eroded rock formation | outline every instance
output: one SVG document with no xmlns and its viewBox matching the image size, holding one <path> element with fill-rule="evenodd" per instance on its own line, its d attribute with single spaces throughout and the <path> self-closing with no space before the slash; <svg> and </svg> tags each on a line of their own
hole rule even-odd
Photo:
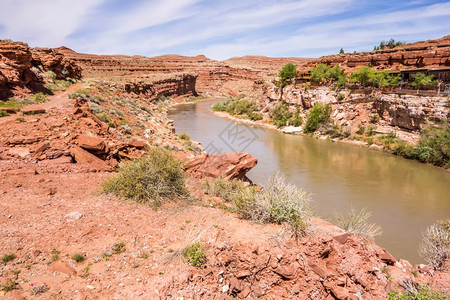
<svg viewBox="0 0 450 300">
<path fill-rule="evenodd" d="M 30 48 L 27 44 L 19 42 L 14 42 L 2 40 L 0 43 L 0 99 L 4 99 L 17 95 L 21 95 L 44 90 L 44 87 L 46 72 L 51 71 L 55 73 L 57 79 L 74 78 L 80 78 L 81 74 L 81 68 L 72 61 L 56 51 L 52 49 L 40 48 Z"/>
</svg>

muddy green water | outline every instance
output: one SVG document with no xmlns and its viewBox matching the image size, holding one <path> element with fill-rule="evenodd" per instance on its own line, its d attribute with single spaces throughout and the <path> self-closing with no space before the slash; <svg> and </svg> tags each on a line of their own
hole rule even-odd
<svg viewBox="0 0 450 300">
<path fill-rule="evenodd" d="M 248 177 L 256 183 L 264 185 L 265 180 L 278 171 L 283 172 L 290 181 L 312 193 L 314 211 L 317 215 L 332 220 L 335 213 L 346 213 L 352 208 L 359 209 L 366 208 L 373 213 L 371 220 L 383 227 L 383 234 L 375 239 L 378 244 L 387 249 L 397 258 L 404 258 L 413 263 L 423 263 L 417 251 L 422 238 L 421 233 L 433 222 L 450 216 L 450 173 L 441 169 L 366 148 L 307 137 L 282 134 L 275 130 L 239 124 L 216 116 L 209 111 L 213 100 L 193 104 L 185 104 L 176 106 L 170 109 L 169 116 L 174 122 L 176 133 L 188 133 L 193 140 L 200 141 L 210 154 L 223 152 L 246 151 L 258 158 L 258 165 L 248 173 Z"/>
</svg>

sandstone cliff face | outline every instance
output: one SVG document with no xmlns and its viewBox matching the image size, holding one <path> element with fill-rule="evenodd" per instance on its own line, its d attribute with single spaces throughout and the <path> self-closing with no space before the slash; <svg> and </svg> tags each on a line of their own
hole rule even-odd
<svg viewBox="0 0 450 300">
<path fill-rule="evenodd" d="M 439 121 L 448 119 L 450 115 L 449 101 L 448 97 L 440 97 L 434 96 L 426 97 L 422 96 L 385 93 L 378 91 L 343 91 L 337 92 L 325 87 L 309 90 L 289 86 L 284 89 L 283 100 L 292 105 L 299 105 L 304 111 L 310 108 L 317 102 L 327 103 L 333 105 L 333 111 L 332 118 L 339 124 L 353 127 L 354 126 L 361 123 L 368 123 L 369 117 L 373 114 L 378 114 L 382 124 L 393 127 L 399 127 L 400 129 L 417 131 L 421 130 L 427 121 Z M 265 94 L 260 98 L 260 102 L 264 105 L 274 105 L 279 98 L 279 89 L 272 84 L 265 84 Z M 341 101 L 338 97 L 344 97 Z"/>
<path fill-rule="evenodd" d="M 254 56 L 250 56 L 234 58 L 221 62 L 210 59 L 202 55 L 192 57 L 188 57 L 176 55 L 167 55 L 155 57 L 130 56 L 114 55 L 116 56 L 104 55 L 94 55 L 78 53 L 71 50 L 65 47 L 61 47 L 56 50 L 77 62 L 83 69 L 83 76 L 88 77 L 125 76 L 129 77 L 136 76 L 141 76 L 145 74 L 162 74 L 177 72 L 188 72 L 198 74 L 196 85 L 196 90 L 200 93 L 208 93 L 213 95 L 226 96 L 236 94 L 243 92 L 248 94 L 259 89 L 259 85 L 266 79 L 271 80 L 279 71 L 283 65 L 289 62 L 294 62 L 299 68 L 312 60 L 301 58 L 273 58 Z"/>
<path fill-rule="evenodd" d="M 19 42 L 0 41 L 0 99 L 4 99 L 17 95 L 30 93 L 43 90 L 44 78 L 45 72 L 49 71 L 53 71 L 59 80 L 67 77 L 74 78 L 80 78 L 82 69 L 73 62 L 54 50 L 50 49 L 35 49 L 29 48 L 27 44 Z"/>
<path fill-rule="evenodd" d="M 165 74 L 154 76 L 133 77 L 133 78 L 126 77 L 120 78 L 114 78 L 114 80 L 109 80 L 109 85 L 120 90 L 122 90 L 128 93 L 132 93 L 143 96 L 150 101 L 156 100 L 161 96 L 175 96 L 173 97 L 182 96 L 196 96 L 196 86 L 197 74 L 187 73 L 178 73 L 174 74 Z"/>
<path fill-rule="evenodd" d="M 339 65 L 350 70 L 360 66 L 373 66 L 382 69 L 392 69 L 397 70 L 409 68 L 431 68 L 435 67 L 440 68 L 450 66 L 450 35 L 440 39 L 402 45 L 393 49 L 380 50 L 373 52 L 364 52 L 352 54 L 344 54 L 325 56 L 318 59 L 308 64 L 305 70 L 320 63 L 331 65 Z"/>
</svg>

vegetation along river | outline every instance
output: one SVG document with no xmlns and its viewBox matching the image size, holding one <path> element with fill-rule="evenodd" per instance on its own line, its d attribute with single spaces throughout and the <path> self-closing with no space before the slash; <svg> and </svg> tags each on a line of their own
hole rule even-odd
<svg viewBox="0 0 450 300">
<path fill-rule="evenodd" d="M 373 213 L 371 221 L 381 226 L 384 233 L 376 238 L 376 243 L 387 249 L 397 258 L 408 259 L 412 264 L 424 262 L 416 252 L 422 239 L 422 232 L 430 225 L 437 220 L 450 217 L 450 173 L 438 168 L 377 151 L 348 144 L 316 139 L 311 137 L 284 134 L 275 130 L 235 123 L 229 120 L 215 116 L 209 107 L 218 99 L 201 102 L 178 105 L 170 109 L 169 116 L 174 122 L 176 133 L 188 133 L 193 140 L 201 142 L 203 146 L 210 154 L 242 151 L 247 152 L 258 158 L 258 165 L 247 174 L 254 183 L 264 185 L 266 179 L 279 171 L 283 173 L 289 181 L 312 193 L 312 204 L 316 214 L 333 222 L 335 213 L 347 213 L 352 208 L 359 210 L 365 208 Z"/>
</svg>

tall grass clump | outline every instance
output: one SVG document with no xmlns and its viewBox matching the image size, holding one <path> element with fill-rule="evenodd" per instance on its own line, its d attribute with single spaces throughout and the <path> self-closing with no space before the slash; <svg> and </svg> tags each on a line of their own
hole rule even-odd
<svg viewBox="0 0 450 300">
<path fill-rule="evenodd" d="M 108 193 L 114 193 L 123 197 L 134 200 L 140 203 L 151 203 L 156 207 L 161 204 L 161 200 L 176 197 L 181 197 L 186 195 L 185 183 L 182 169 L 181 162 L 174 158 L 168 150 L 157 148 L 151 148 L 148 154 L 144 157 L 120 164 L 117 175 L 107 180 L 103 186 L 104 191 Z"/>
<path fill-rule="evenodd" d="M 349 233 L 354 235 L 358 235 L 373 240 L 377 236 L 382 234 L 382 230 L 380 226 L 376 224 L 367 222 L 372 215 L 372 213 L 367 211 L 364 209 L 358 212 L 352 208 L 348 215 L 341 215 L 337 214 L 335 217 L 337 222 L 337 225 L 345 230 Z"/>
<path fill-rule="evenodd" d="M 264 189 L 258 187 L 241 181 L 218 178 L 211 181 L 206 184 L 205 192 L 212 195 L 222 197 L 223 199 L 232 203 L 236 211 L 242 218 L 251 220 L 263 224 L 267 223 L 288 224 L 295 237 L 302 235 L 307 230 L 312 213 L 309 206 L 311 199 L 310 194 L 301 189 L 291 184 L 286 183 L 284 175 L 276 174 L 273 178 L 269 178 Z"/>
<path fill-rule="evenodd" d="M 423 242 L 418 250 L 420 254 L 428 263 L 440 268 L 444 265 L 445 261 L 450 258 L 450 219 L 445 220 L 441 220 L 430 226 L 429 226 L 423 234 Z"/>
<path fill-rule="evenodd" d="M 286 182 L 285 177 L 279 173 L 267 180 L 265 188 L 255 195 L 255 202 L 252 208 L 251 214 L 251 218 L 256 221 L 262 223 L 274 222 L 278 224 L 287 223 L 296 236 L 304 233 L 308 227 L 310 219 L 312 215 L 310 208 L 311 195 L 302 189 L 298 188 L 294 185 Z"/>
<path fill-rule="evenodd" d="M 315 103 L 313 107 L 311 108 L 305 125 L 304 130 L 307 133 L 311 133 L 316 131 L 321 125 L 326 123 L 329 122 L 331 114 L 332 108 L 330 104 Z"/>
</svg>

